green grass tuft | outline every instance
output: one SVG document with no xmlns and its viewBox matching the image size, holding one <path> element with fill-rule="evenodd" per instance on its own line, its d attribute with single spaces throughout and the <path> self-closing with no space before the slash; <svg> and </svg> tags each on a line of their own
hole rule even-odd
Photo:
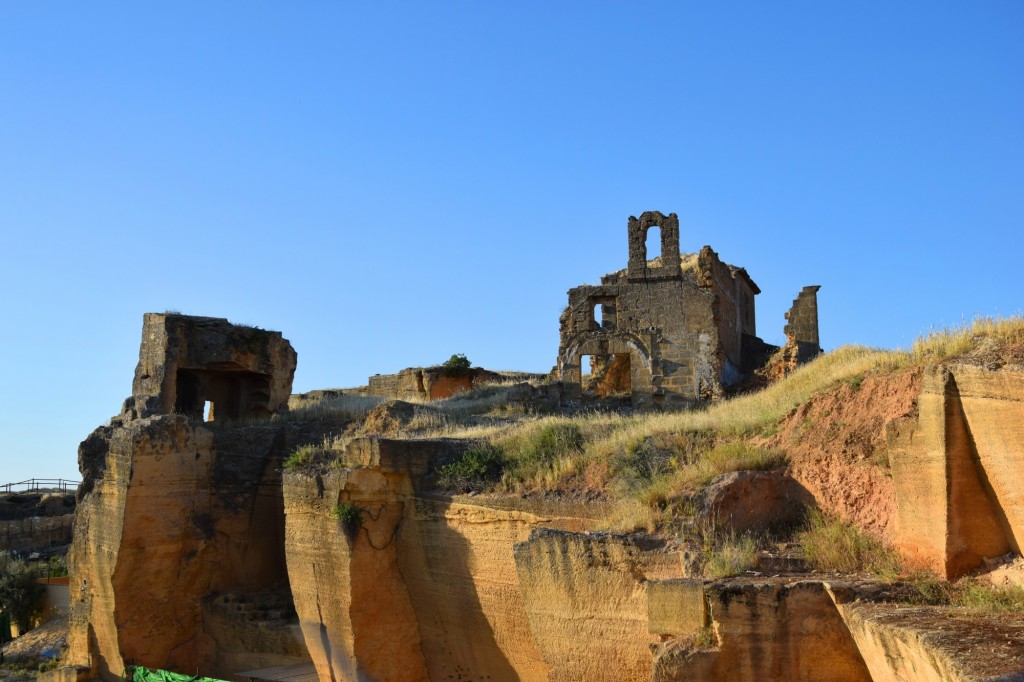
<svg viewBox="0 0 1024 682">
<path fill-rule="evenodd" d="M 443 488 L 480 490 L 492 485 L 501 479 L 504 472 L 505 462 L 501 451 L 490 445 L 485 444 L 472 446 L 465 451 L 455 460 L 441 467 L 438 473 L 438 482 Z"/>
<path fill-rule="evenodd" d="M 869 573 L 885 580 L 894 580 L 900 573 L 900 561 L 897 553 L 876 539 L 867 535 L 855 526 L 828 517 L 818 510 L 812 510 L 809 515 L 809 528 L 798 534 L 797 541 L 802 545 L 808 562 L 818 571 L 840 573 Z"/>
</svg>

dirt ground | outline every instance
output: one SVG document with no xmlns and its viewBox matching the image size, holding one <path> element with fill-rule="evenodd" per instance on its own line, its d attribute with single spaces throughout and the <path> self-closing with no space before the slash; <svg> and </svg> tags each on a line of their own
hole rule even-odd
<svg viewBox="0 0 1024 682">
<path fill-rule="evenodd" d="M 68 630 L 67 616 L 55 618 L 3 646 L 4 663 L 0 667 L 0 682 L 16 682 L 35 679 L 41 663 L 45 663 L 60 655 L 66 643 Z"/>
</svg>

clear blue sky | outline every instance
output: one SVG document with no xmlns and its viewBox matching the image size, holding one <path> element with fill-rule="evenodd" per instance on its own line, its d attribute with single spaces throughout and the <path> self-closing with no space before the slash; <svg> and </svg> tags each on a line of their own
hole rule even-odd
<svg viewBox="0 0 1024 682">
<path fill-rule="evenodd" d="M 1024 2 L 817 2 L 797 2 L 105 3 L 0 3 L 0 280 L 4 301 L 0 342 L 2 483 L 32 476 L 77 477 L 76 444 L 118 410 L 130 390 L 144 312 L 172 309 L 282 330 L 300 354 L 294 390 L 359 385 L 371 374 L 440 361 L 459 351 L 485 367 L 547 371 L 554 363 L 566 290 L 626 265 L 625 219 L 648 209 L 679 213 L 684 251 L 711 244 L 727 262 L 745 266 L 764 291 L 757 301 L 759 330 L 766 341 L 781 342 L 784 312 L 803 284 L 820 284 L 822 345 L 904 346 L 929 329 L 983 315 L 1020 313 L 1024 216 Z"/>
</svg>

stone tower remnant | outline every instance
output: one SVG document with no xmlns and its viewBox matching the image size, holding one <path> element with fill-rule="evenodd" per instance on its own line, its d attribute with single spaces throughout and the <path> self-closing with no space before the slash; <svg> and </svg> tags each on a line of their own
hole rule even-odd
<svg viewBox="0 0 1024 682">
<path fill-rule="evenodd" d="M 721 397 L 727 389 L 737 385 L 776 350 L 756 336 L 755 296 L 761 291 L 744 268 L 724 263 L 708 245 L 695 254 L 681 254 L 678 216 L 651 211 L 627 220 L 629 252 L 627 269 L 602 276 L 600 285 L 583 285 L 569 290 L 569 303 L 560 318 L 560 345 L 556 371 L 568 398 L 629 396 L 635 404 L 668 400 L 693 403 Z M 803 359 L 809 359 L 818 353 L 816 286 L 804 288 L 788 318 L 796 338 L 807 347 Z M 659 231 L 661 255 L 649 260 L 646 246 L 651 229 Z"/>
<path fill-rule="evenodd" d="M 140 357 L 133 383 L 132 396 L 125 402 L 124 413 L 133 418 L 175 413 L 194 418 L 225 418 L 236 419 L 249 416 L 268 416 L 287 406 L 297 359 L 296 353 L 281 333 L 229 323 L 226 319 L 169 314 L 146 313 L 144 317 Z"/>
</svg>

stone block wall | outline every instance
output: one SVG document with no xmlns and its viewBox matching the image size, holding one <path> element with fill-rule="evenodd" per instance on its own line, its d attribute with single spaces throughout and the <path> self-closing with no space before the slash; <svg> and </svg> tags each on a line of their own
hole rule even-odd
<svg viewBox="0 0 1024 682">
<path fill-rule="evenodd" d="M 250 416 L 269 415 L 287 407 L 297 357 L 289 342 L 280 333 L 229 323 L 226 319 L 170 314 L 147 313 L 144 317 L 140 358 L 136 369 L 131 398 L 125 403 L 123 414 L 130 418 L 177 413 L 201 420 L 205 403 L 210 403 L 210 417 L 235 419 Z"/>
</svg>

